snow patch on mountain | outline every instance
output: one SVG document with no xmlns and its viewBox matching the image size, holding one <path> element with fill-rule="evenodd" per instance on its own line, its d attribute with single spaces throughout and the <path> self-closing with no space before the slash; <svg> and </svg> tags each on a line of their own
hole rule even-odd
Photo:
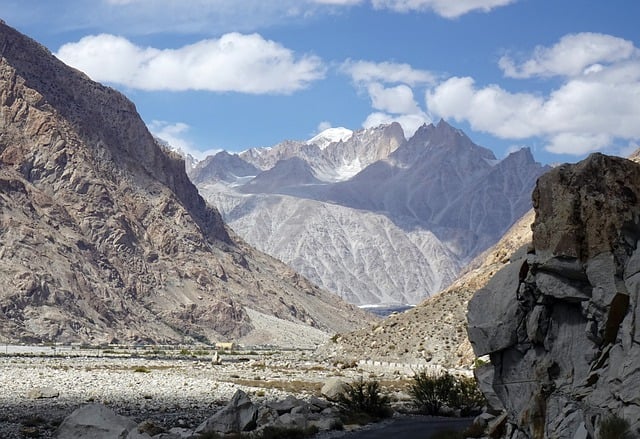
<svg viewBox="0 0 640 439">
<path fill-rule="evenodd" d="M 321 149 L 325 149 L 328 145 L 332 143 L 336 143 L 342 141 L 346 141 L 353 135 L 353 131 L 349 129 L 342 127 L 332 127 L 334 128 L 329 128 L 321 132 L 307 141 L 308 144 L 313 144 L 317 145 Z"/>
</svg>

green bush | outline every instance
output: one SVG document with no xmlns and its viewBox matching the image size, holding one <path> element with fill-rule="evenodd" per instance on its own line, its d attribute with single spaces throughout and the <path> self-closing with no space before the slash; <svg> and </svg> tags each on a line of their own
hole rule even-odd
<svg viewBox="0 0 640 439">
<path fill-rule="evenodd" d="M 413 382 L 410 386 L 409 392 L 414 400 L 414 403 L 420 411 L 430 415 L 437 415 L 443 406 L 461 410 L 462 416 L 468 416 L 475 410 L 480 408 L 484 403 L 484 397 L 480 391 L 474 378 L 457 377 L 447 372 L 440 375 L 429 374 L 424 371 L 414 374 Z"/>
<path fill-rule="evenodd" d="M 615 415 L 607 417 L 600 422 L 599 431 L 599 439 L 620 439 L 631 438 L 629 428 L 630 426 L 628 421 L 620 417 Z"/>
<path fill-rule="evenodd" d="M 355 420 L 360 424 L 366 423 L 388 417 L 392 415 L 392 411 L 390 407 L 390 400 L 388 396 L 382 394 L 379 382 L 374 380 L 370 381 L 364 381 L 361 377 L 360 380 L 347 385 L 345 393 L 340 396 L 338 401 L 343 413 L 347 417 L 346 421 Z"/>
</svg>

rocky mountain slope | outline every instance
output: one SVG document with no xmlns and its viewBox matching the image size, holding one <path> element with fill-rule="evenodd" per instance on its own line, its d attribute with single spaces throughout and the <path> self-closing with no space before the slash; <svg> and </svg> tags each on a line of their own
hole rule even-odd
<svg viewBox="0 0 640 439">
<path fill-rule="evenodd" d="M 533 226 L 533 245 L 528 253 L 522 253 L 493 277 L 486 287 L 477 292 L 468 305 L 469 338 L 477 355 L 490 355 L 493 375 L 483 390 L 498 397 L 508 416 L 503 437 L 518 438 L 544 438 L 604 437 L 600 429 L 611 416 L 624 419 L 630 426 L 631 438 L 640 428 L 640 333 L 639 329 L 640 251 L 637 244 L 640 237 L 640 165 L 629 160 L 597 154 L 593 154 L 579 164 L 559 166 L 540 178 L 533 195 L 536 216 Z"/>
<path fill-rule="evenodd" d="M 536 178 L 547 169 L 536 163 L 528 150 L 523 149 L 499 161 L 490 151 L 475 144 L 462 132 L 442 121 L 436 125 L 424 125 L 410 140 L 404 140 L 401 127 L 394 124 L 354 132 L 351 137 L 319 146 L 310 142 L 284 142 L 272 148 L 252 149 L 235 157 L 261 170 L 253 178 L 245 173 L 241 178 L 216 178 L 208 169 L 221 169 L 229 162 L 227 155 L 213 157 L 192 172 L 203 196 L 218 208 L 231 227 L 251 244 L 285 262 L 317 283 L 355 304 L 415 304 L 448 285 L 463 265 L 495 242 L 530 206 L 530 193 Z"/>
<path fill-rule="evenodd" d="M 225 220 L 250 243 L 254 243 L 267 253 L 277 255 L 306 277 L 332 291 L 339 291 L 342 297 L 352 303 L 375 303 L 379 304 L 418 303 L 427 295 L 426 285 L 436 286 L 448 284 L 457 274 L 459 267 L 451 262 L 454 258 L 449 250 L 428 231 L 420 229 L 409 231 L 402 230 L 385 216 L 365 211 L 360 211 L 335 204 L 282 195 L 247 196 L 234 191 L 222 184 L 200 185 L 200 193 L 224 212 Z"/>
<path fill-rule="evenodd" d="M 201 340 L 282 341 L 283 333 L 256 330 L 264 320 L 273 317 L 289 323 L 312 344 L 329 332 L 352 329 L 368 319 L 367 315 L 317 287 L 272 258 L 253 250 L 228 230 L 218 212 L 204 202 L 184 171 L 184 162 L 161 147 L 146 129 L 133 104 L 118 92 L 91 81 L 85 75 L 61 63 L 43 47 L 0 22 L 0 271 L 0 336 L 7 341 L 168 342 Z"/>
<path fill-rule="evenodd" d="M 535 216 L 531 209 L 492 247 L 477 257 L 460 277 L 447 288 L 405 312 L 392 315 L 380 322 L 353 332 L 341 334 L 321 348 L 321 352 L 325 355 L 346 363 L 362 360 L 368 360 L 414 364 L 432 364 L 450 368 L 468 367 L 473 364 L 475 357 L 467 336 L 466 325 L 467 304 L 475 292 L 486 285 L 493 275 L 509 262 L 511 255 L 519 249 L 527 247 L 531 241 L 531 225 Z"/>
</svg>

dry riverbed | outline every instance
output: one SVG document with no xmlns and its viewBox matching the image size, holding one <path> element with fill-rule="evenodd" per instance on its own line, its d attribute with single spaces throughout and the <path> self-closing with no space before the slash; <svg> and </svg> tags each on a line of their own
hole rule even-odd
<svg viewBox="0 0 640 439">
<path fill-rule="evenodd" d="M 222 364 L 212 364 L 213 350 L 198 348 L 176 350 L 112 348 L 108 349 L 34 348 L 23 348 L 0 347 L 0 377 L 2 388 L 0 395 L 0 437 L 51 437 L 62 420 L 76 408 L 91 402 L 101 403 L 138 422 L 149 420 L 163 428 L 179 427 L 194 428 L 226 404 L 237 389 L 243 389 L 257 404 L 280 400 L 292 395 L 302 399 L 319 396 L 322 385 L 329 377 L 338 376 L 348 383 L 360 379 L 377 379 L 399 405 L 406 404 L 406 388 L 408 377 L 393 373 L 377 373 L 315 359 L 313 351 L 245 350 L 221 354 Z"/>
</svg>

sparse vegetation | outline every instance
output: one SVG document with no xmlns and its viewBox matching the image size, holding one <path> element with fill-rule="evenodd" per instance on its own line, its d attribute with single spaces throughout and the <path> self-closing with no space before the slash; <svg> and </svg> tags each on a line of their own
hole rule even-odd
<svg viewBox="0 0 640 439">
<path fill-rule="evenodd" d="M 424 371 L 415 374 L 413 382 L 410 386 L 409 391 L 414 400 L 414 403 L 420 411 L 426 414 L 433 415 L 439 414 L 441 410 L 444 406 L 455 409 L 460 409 L 462 416 L 469 416 L 475 409 L 479 409 L 484 403 L 484 398 L 477 385 L 475 379 L 466 377 L 458 377 L 446 372 L 440 375 L 429 374 Z"/>
<path fill-rule="evenodd" d="M 391 416 L 390 399 L 387 395 L 382 394 L 379 382 L 374 380 L 369 381 L 365 381 L 361 378 L 360 380 L 347 385 L 346 392 L 340 397 L 338 401 L 343 413 L 343 422 L 350 423 L 364 424 Z"/>
<path fill-rule="evenodd" d="M 151 371 L 148 367 L 144 366 L 138 366 L 133 369 L 133 372 L 140 373 L 150 373 Z"/>
<path fill-rule="evenodd" d="M 602 420 L 599 427 L 599 439 L 624 439 L 631 438 L 630 432 L 629 430 L 630 426 L 628 421 L 616 415 L 612 415 Z"/>
</svg>

